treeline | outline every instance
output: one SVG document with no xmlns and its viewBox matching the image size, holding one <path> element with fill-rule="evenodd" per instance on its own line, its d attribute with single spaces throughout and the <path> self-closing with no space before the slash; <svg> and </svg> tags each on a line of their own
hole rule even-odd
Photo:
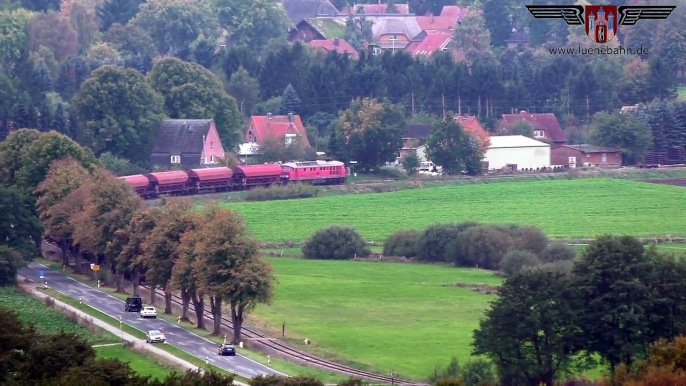
<svg viewBox="0 0 686 386">
<path fill-rule="evenodd" d="M 71 267 L 69 255 L 74 254 L 74 273 L 82 273 L 84 262 L 102 264 L 104 285 L 116 285 L 118 292 L 124 292 L 123 277 L 131 277 L 137 294 L 140 273 L 144 272 L 153 292 L 160 287 L 165 291 L 165 313 L 171 313 L 171 298 L 173 291 L 180 291 L 184 308 L 183 319 L 187 320 L 189 307 L 192 301 L 199 329 L 204 327 L 205 300 L 209 301 L 214 323 L 213 334 L 220 334 L 222 307 L 225 303 L 231 307 L 234 326 L 234 342 L 240 342 L 242 323 L 247 311 L 256 304 L 271 301 L 274 277 L 270 266 L 258 257 L 259 243 L 249 233 L 241 217 L 231 210 L 210 206 L 199 212 L 190 210 L 194 205 L 188 200 L 172 200 L 159 207 L 146 208 L 138 195 L 126 184 L 101 167 L 90 151 L 81 147 L 65 136 L 54 132 L 42 133 L 35 130 L 21 130 L 14 133 L 0 146 L 2 179 L 5 185 L 0 196 L 6 206 L 0 234 L 7 243 L 7 250 L 1 249 L 3 269 L 8 271 L 8 284 L 12 282 L 22 259 L 13 259 L 21 251 L 28 260 L 44 236 L 53 241 L 61 248 L 64 267 Z"/>
</svg>

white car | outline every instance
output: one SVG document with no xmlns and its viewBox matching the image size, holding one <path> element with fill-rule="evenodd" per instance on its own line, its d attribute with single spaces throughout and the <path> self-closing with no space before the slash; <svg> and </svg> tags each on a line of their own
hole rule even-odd
<svg viewBox="0 0 686 386">
<path fill-rule="evenodd" d="M 157 330 L 151 330 L 146 333 L 146 343 L 155 343 L 157 342 L 164 343 L 166 339 L 165 335 L 161 332 Z"/>
<path fill-rule="evenodd" d="M 156 318 L 157 316 L 157 312 L 155 308 L 154 307 L 146 306 L 140 311 L 140 317 L 143 318 L 149 317 Z"/>
</svg>

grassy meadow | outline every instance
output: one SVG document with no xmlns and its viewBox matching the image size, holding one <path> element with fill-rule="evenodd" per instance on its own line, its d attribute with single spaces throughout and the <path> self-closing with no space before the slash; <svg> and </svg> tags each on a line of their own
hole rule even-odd
<svg viewBox="0 0 686 386">
<path fill-rule="evenodd" d="M 256 237 L 266 242 L 303 241 L 318 229 L 332 224 L 347 225 L 357 228 L 365 239 L 381 242 L 396 230 L 406 228 L 422 229 L 433 223 L 470 220 L 493 223 L 517 223 L 541 227 L 550 237 L 592 237 L 603 233 L 626 234 L 641 237 L 672 235 L 686 237 L 686 222 L 680 221 L 686 213 L 685 190 L 681 187 L 614 179 L 597 179 L 500 182 L 408 190 L 386 193 L 335 196 L 296 200 L 223 204 L 242 214 Z"/>
<path fill-rule="evenodd" d="M 502 280 L 486 270 L 462 269 L 435 265 L 372 263 L 346 261 L 315 261 L 292 258 L 266 258 L 273 266 L 278 280 L 273 305 L 259 306 L 251 316 L 251 324 L 280 337 L 282 324 L 286 324 L 286 340 L 302 348 L 302 340 L 308 337 L 313 343 L 306 350 L 358 367 L 385 373 L 391 372 L 415 379 L 427 379 L 437 364 L 446 365 L 453 355 L 463 362 L 470 358 L 472 333 L 493 295 L 484 295 L 468 288 L 452 286 L 457 283 L 498 285 Z"/>
</svg>

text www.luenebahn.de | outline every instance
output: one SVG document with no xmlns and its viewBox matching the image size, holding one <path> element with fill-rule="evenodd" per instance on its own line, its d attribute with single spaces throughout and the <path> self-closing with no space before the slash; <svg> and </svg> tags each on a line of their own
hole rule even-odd
<svg viewBox="0 0 686 386">
<path fill-rule="evenodd" d="M 574 48 L 550 48 L 549 50 L 551 55 L 645 55 L 649 53 L 649 49 L 641 46 L 637 48 L 621 47 L 583 47 L 579 46 Z"/>
</svg>

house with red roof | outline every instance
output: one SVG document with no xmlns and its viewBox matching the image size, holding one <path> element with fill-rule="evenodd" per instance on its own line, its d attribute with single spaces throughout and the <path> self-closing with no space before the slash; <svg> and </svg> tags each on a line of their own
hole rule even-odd
<svg viewBox="0 0 686 386">
<path fill-rule="evenodd" d="M 273 137 L 284 141 L 285 144 L 290 144 L 296 136 L 298 137 L 306 147 L 310 147 L 305 128 L 300 116 L 290 113 L 287 115 L 273 115 L 270 113 L 265 116 L 252 116 L 245 133 L 245 142 L 252 143 L 263 144 L 266 138 Z"/>
<path fill-rule="evenodd" d="M 309 46 L 313 48 L 319 48 L 329 52 L 333 51 L 337 52 L 341 54 L 346 54 L 350 57 L 356 60 L 359 59 L 359 54 L 355 48 L 350 45 L 346 40 L 338 38 L 332 39 L 323 39 L 313 40 L 309 42 Z"/>
<path fill-rule="evenodd" d="M 452 40 L 452 32 L 439 31 L 430 32 L 426 31 L 426 36 L 422 41 L 411 41 L 405 49 L 411 55 L 415 57 L 419 57 L 428 59 L 432 57 L 434 53 L 441 51 L 446 51 L 450 49 L 450 43 Z"/>
<path fill-rule="evenodd" d="M 380 2 L 377 4 L 356 4 L 351 7 L 347 7 L 339 12 L 344 15 L 352 14 L 354 15 L 362 13 L 366 15 L 373 15 L 386 14 L 387 12 L 388 4 L 381 4 Z M 409 4 L 394 4 L 398 12 L 393 14 L 410 14 L 409 9 Z"/>
<path fill-rule="evenodd" d="M 511 126 L 521 121 L 525 121 L 532 125 L 534 130 L 534 139 L 550 143 L 553 148 L 557 146 L 563 145 L 567 142 L 567 138 L 559 122 L 553 113 L 546 113 L 532 114 L 523 110 L 516 114 L 503 114 L 498 126 L 498 133 L 506 133 Z"/>
</svg>

